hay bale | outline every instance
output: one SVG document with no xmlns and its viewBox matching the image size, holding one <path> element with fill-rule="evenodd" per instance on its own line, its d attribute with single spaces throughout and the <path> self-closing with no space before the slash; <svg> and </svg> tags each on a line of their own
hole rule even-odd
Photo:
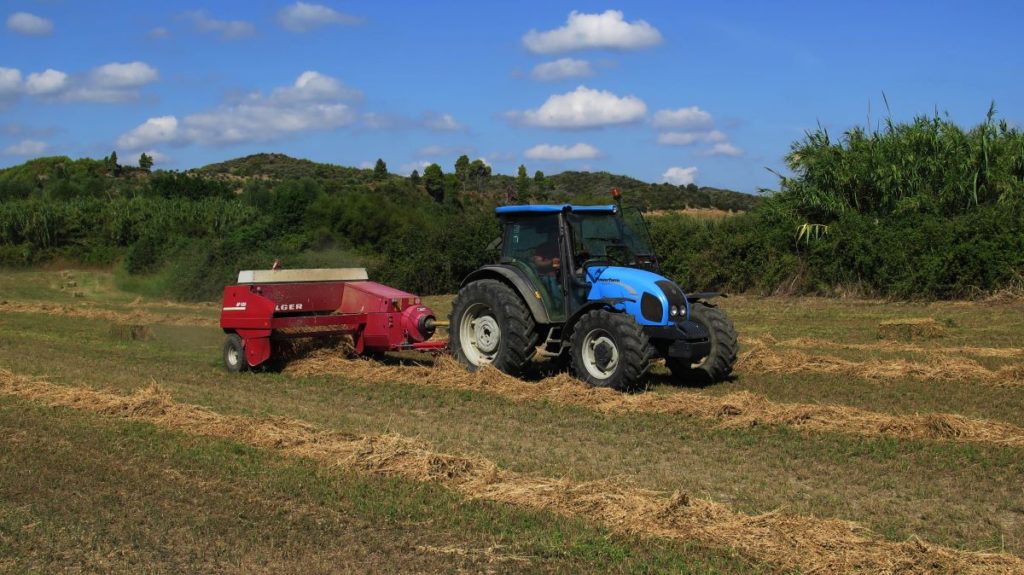
<svg viewBox="0 0 1024 575">
<path fill-rule="evenodd" d="M 946 326 L 932 318 L 908 318 L 882 321 L 878 325 L 878 339 L 901 341 L 927 340 L 942 337 L 946 334 Z"/>
<path fill-rule="evenodd" d="M 124 341 L 143 341 L 153 339 L 153 335 L 152 330 L 145 325 L 133 324 L 126 324 L 114 323 L 110 325 L 109 334 L 112 338 Z"/>
</svg>

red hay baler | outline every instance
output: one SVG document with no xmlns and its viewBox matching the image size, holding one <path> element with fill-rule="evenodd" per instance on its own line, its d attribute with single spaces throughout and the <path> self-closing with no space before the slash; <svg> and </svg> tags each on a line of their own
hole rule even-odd
<svg viewBox="0 0 1024 575">
<path fill-rule="evenodd" d="M 252 270 L 239 272 L 238 284 L 224 288 L 220 325 L 228 336 L 223 349 L 226 369 L 236 372 L 264 364 L 283 348 L 279 342 L 294 338 L 351 336 L 355 353 L 413 350 L 440 351 L 447 347 L 446 340 L 431 340 L 437 324 L 433 312 L 422 304 L 418 296 L 368 280 L 366 270 L 359 268 L 336 269 Z"/>
</svg>

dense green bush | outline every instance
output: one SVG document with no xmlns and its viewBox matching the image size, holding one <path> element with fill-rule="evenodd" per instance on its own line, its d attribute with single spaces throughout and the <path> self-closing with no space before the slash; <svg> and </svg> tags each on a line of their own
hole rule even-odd
<svg viewBox="0 0 1024 575">
<path fill-rule="evenodd" d="M 1024 271 L 1024 209 L 1019 205 L 992 205 L 954 216 L 900 213 L 886 218 L 846 211 L 828 227 L 828 233 L 811 240 L 799 237 L 797 220 L 780 209 L 774 213 L 767 209 L 722 220 L 699 220 L 685 216 L 668 216 L 653 219 L 651 227 L 664 271 L 688 290 L 717 289 L 739 292 L 832 294 L 839 291 L 905 298 L 949 298 L 970 297 L 997 290 L 1019 280 Z"/>
<path fill-rule="evenodd" d="M 948 119 L 939 116 L 919 117 L 908 123 L 886 121 L 883 129 L 871 131 L 861 127 L 850 128 L 837 142 L 826 129 L 820 127 L 793 144 L 785 162 L 795 176 L 782 178 L 779 200 L 810 222 L 826 224 L 849 211 L 883 217 L 910 212 L 951 216 L 966 213 L 983 205 L 1019 203 L 1024 199 L 1024 134 L 1004 121 L 996 122 L 994 104 L 983 123 L 966 131 Z"/>
<path fill-rule="evenodd" d="M 724 219 L 700 219 L 682 215 L 674 215 L 652 218 L 651 231 L 664 273 L 689 291 L 715 290 L 772 292 L 797 275 L 801 262 L 795 251 L 794 237 L 788 230 L 793 221 L 782 222 L 766 212 L 758 211 Z"/>
</svg>

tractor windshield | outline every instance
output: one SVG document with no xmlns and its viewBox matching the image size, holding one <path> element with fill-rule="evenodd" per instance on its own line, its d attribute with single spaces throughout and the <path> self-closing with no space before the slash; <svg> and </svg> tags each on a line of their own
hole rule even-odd
<svg viewBox="0 0 1024 575">
<path fill-rule="evenodd" d="M 600 263 L 642 268 L 656 271 L 658 267 L 652 242 L 645 222 L 639 210 L 627 207 L 621 214 L 590 212 L 574 212 L 569 214 L 568 219 L 573 233 L 573 249 L 577 268 L 587 263 Z"/>
</svg>

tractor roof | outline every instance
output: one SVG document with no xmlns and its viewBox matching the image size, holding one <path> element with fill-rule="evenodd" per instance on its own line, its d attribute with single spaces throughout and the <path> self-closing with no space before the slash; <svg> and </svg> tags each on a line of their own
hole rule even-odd
<svg viewBox="0 0 1024 575">
<path fill-rule="evenodd" d="M 614 213 L 619 209 L 615 204 L 601 205 L 585 205 L 563 204 L 548 204 L 546 205 L 512 205 L 497 207 L 495 211 L 499 214 L 536 213 L 555 213 L 568 210 L 569 211 L 599 213 Z"/>
</svg>

